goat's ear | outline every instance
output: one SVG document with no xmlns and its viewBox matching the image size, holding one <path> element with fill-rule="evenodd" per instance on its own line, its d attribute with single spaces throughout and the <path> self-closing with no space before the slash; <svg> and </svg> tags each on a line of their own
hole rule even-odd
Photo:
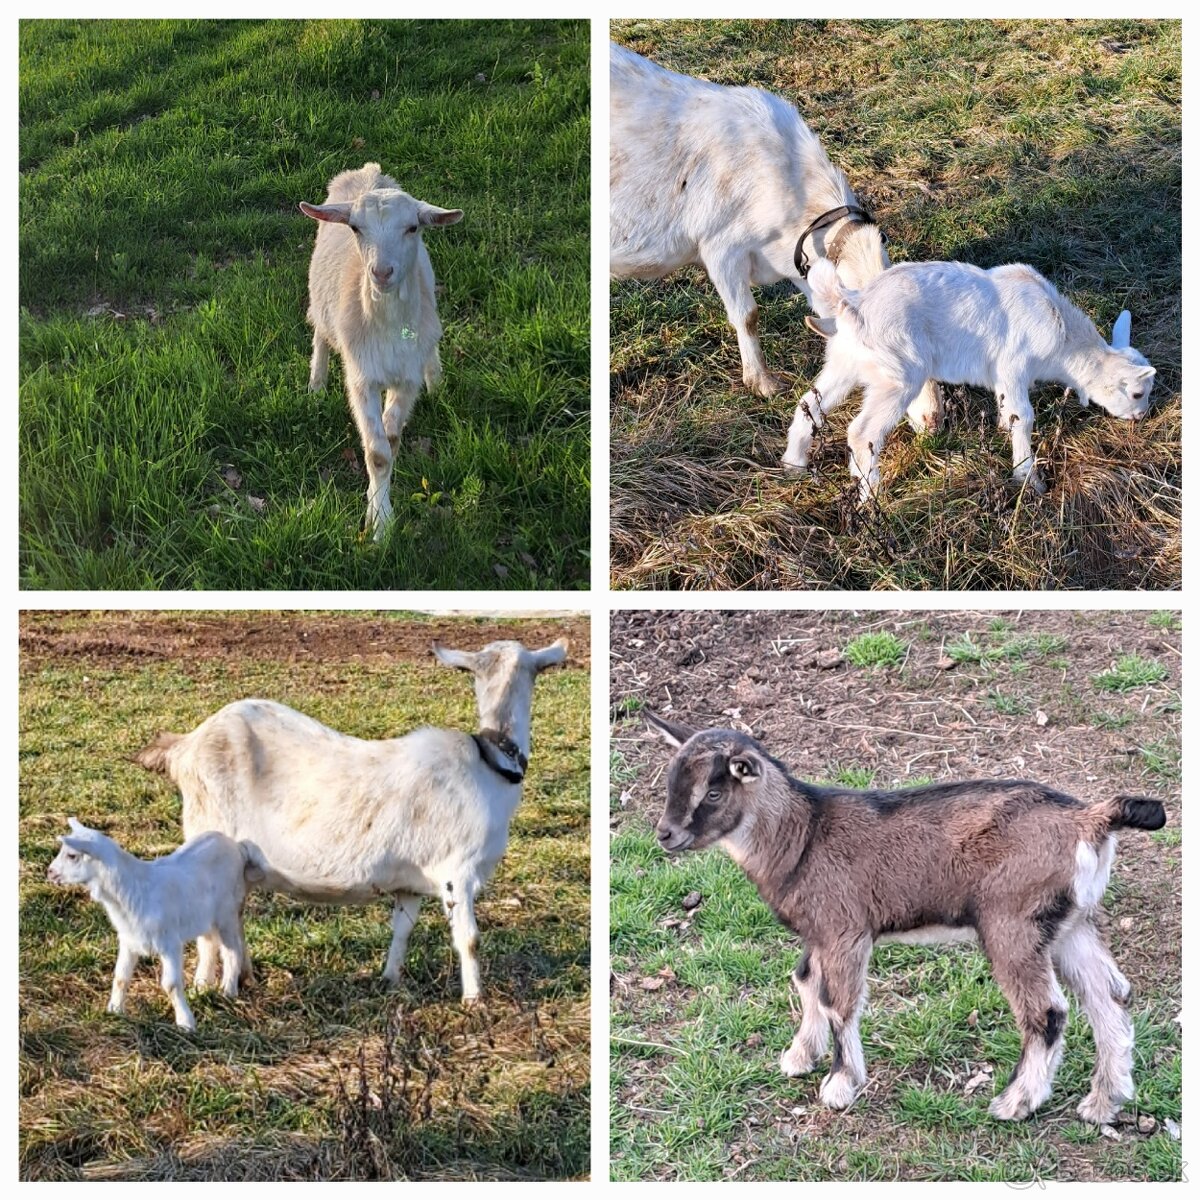
<svg viewBox="0 0 1200 1200">
<path fill-rule="evenodd" d="M 1123 310 L 1114 323 L 1110 346 L 1114 349 L 1121 349 L 1130 347 L 1131 329 L 1131 313 L 1127 310 Z"/>
<path fill-rule="evenodd" d="M 682 746 L 693 736 L 696 731 L 689 727 L 667 721 L 649 710 L 644 710 L 643 715 L 651 728 L 661 734 L 668 743 L 678 748 Z"/>
<path fill-rule="evenodd" d="M 569 642 L 567 638 L 559 638 L 550 646 L 532 653 L 536 670 L 541 671 L 549 667 L 562 663 L 566 658 Z"/>
<path fill-rule="evenodd" d="M 86 856 L 93 854 L 93 849 L 92 844 L 80 838 L 69 836 L 63 836 L 58 839 L 62 845 L 75 852 Z"/>
<path fill-rule="evenodd" d="M 68 824 L 73 831 L 77 833 L 84 832 L 87 828 L 84 824 L 73 817 L 67 817 Z"/>
<path fill-rule="evenodd" d="M 321 221 L 347 224 L 353 205 L 347 202 L 341 202 L 317 205 L 300 202 L 299 207 L 304 214 L 314 219 Z"/>
<path fill-rule="evenodd" d="M 805 318 L 805 324 L 811 330 L 824 338 L 829 338 L 835 335 L 837 331 L 836 318 L 818 317 L 809 314 Z"/>
<path fill-rule="evenodd" d="M 1135 379 L 1139 381 L 1152 378 L 1156 375 L 1156 369 L 1151 366 L 1147 366 L 1140 369 L 1135 376 Z"/>
<path fill-rule="evenodd" d="M 445 647 L 435 640 L 432 644 L 433 653 L 442 664 L 450 667 L 475 672 L 477 665 L 477 655 L 472 652 L 466 652 Z"/>
<path fill-rule="evenodd" d="M 458 209 L 448 210 L 421 202 L 419 221 L 421 225 L 438 227 L 456 224 L 463 219 L 463 211 Z"/>
<path fill-rule="evenodd" d="M 729 772 L 738 780 L 758 779 L 761 775 L 761 765 L 755 757 L 747 755 L 742 755 L 729 759 Z"/>
</svg>

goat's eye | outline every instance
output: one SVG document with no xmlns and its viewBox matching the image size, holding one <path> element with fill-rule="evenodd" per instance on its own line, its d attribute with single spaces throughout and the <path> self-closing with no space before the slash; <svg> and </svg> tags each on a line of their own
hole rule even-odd
<svg viewBox="0 0 1200 1200">
<path fill-rule="evenodd" d="M 406 232 L 410 234 L 417 232 L 419 228 L 419 224 L 414 224 L 407 228 Z"/>
<path fill-rule="evenodd" d="M 705 799 L 709 802 L 715 802 L 721 799 L 722 793 L 720 789 L 710 789 L 707 793 Z"/>
<path fill-rule="evenodd" d="M 1140 400 L 1144 394 L 1141 391 L 1132 393 L 1132 398 L 1135 400 Z"/>
<path fill-rule="evenodd" d="M 361 234 L 361 229 L 358 225 L 350 224 L 350 229 L 356 236 Z"/>
</svg>

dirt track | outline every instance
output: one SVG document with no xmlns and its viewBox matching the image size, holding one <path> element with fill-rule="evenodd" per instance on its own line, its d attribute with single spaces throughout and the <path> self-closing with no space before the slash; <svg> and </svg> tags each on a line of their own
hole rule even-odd
<svg viewBox="0 0 1200 1200">
<path fill-rule="evenodd" d="M 23 669 L 33 662 L 53 658 L 90 658 L 107 662 L 153 658 L 184 660 L 219 659 L 233 656 L 287 662 L 326 663 L 400 661 L 428 662 L 431 642 L 438 639 L 457 648 L 476 649 L 493 640 L 516 638 L 531 646 L 543 646 L 564 635 L 570 639 L 569 667 L 587 669 L 590 664 L 590 628 L 586 615 L 556 619 L 433 618 L 375 613 L 316 613 L 262 610 L 224 613 L 136 612 L 23 612 L 20 617 L 20 643 Z"/>
</svg>

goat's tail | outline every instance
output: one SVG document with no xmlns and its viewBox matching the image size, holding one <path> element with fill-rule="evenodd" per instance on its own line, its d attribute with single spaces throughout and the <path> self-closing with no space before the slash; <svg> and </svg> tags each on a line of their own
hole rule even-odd
<svg viewBox="0 0 1200 1200">
<path fill-rule="evenodd" d="M 1138 796 L 1118 795 L 1112 802 L 1115 810 L 1111 818 L 1110 829 L 1131 828 L 1149 830 L 1158 830 L 1166 824 L 1165 806 L 1158 800 Z"/>
<path fill-rule="evenodd" d="M 259 849 L 254 843 L 247 841 L 239 841 L 244 863 L 244 877 L 247 884 L 255 884 L 262 883 L 266 877 L 266 864 Z"/>
<path fill-rule="evenodd" d="M 169 753 L 172 747 L 181 740 L 183 735 L 163 731 L 159 733 L 153 742 L 133 755 L 133 761 L 150 771 L 167 774 L 169 769 Z"/>
<path fill-rule="evenodd" d="M 843 285 L 832 262 L 827 259 L 819 259 L 811 268 L 808 277 L 813 299 L 813 306 L 822 317 L 835 321 L 847 321 L 856 328 L 862 323 L 853 300 L 855 293 Z"/>
</svg>

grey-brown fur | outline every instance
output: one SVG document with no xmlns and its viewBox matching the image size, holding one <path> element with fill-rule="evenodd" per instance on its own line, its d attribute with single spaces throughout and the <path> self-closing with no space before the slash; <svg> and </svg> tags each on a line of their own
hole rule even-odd
<svg viewBox="0 0 1200 1200">
<path fill-rule="evenodd" d="M 992 1101 L 992 1114 L 1005 1120 L 1025 1117 L 1047 1098 L 1061 1051 L 1067 1006 L 1055 973 L 1074 991 L 1094 1031 L 1098 1058 L 1091 1092 L 1078 1110 L 1087 1121 L 1108 1122 L 1132 1094 L 1129 986 L 1102 944 L 1092 922 L 1106 883 L 1118 827 L 1158 828 L 1166 821 L 1160 802 L 1125 796 L 1090 804 L 1030 781 L 977 780 L 888 792 L 816 787 L 797 780 L 750 737 L 727 728 L 696 732 L 647 713 L 650 723 L 680 748 L 669 768 L 665 811 L 657 826 L 659 841 L 669 853 L 719 844 L 739 863 L 781 921 L 801 935 L 807 951 L 793 978 L 802 999 L 803 1023 L 780 1066 L 790 1076 L 812 1070 L 834 1036 L 833 1068 L 821 1086 L 821 1098 L 832 1107 L 848 1107 L 866 1079 L 857 1028 L 871 947 L 880 938 L 927 941 L 977 935 L 1022 1032 L 1021 1058 L 1006 1089 Z"/>
</svg>

